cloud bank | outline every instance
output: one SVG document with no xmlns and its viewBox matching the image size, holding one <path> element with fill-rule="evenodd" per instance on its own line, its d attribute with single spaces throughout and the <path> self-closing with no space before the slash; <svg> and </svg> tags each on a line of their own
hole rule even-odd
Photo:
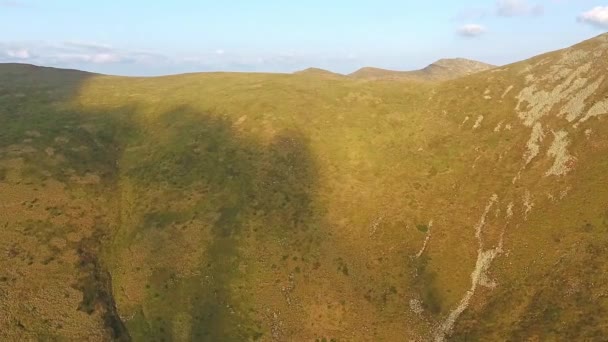
<svg viewBox="0 0 608 342">
<path fill-rule="evenodd" d="M 580 14 L 578 18 L 579 22 L 585 23 L 602 29 L 608 29 L 608 6 L 597 6 L 590 10 L 581 14 Z"/>
<path fill-rule="evenodd" d="M 144 51 L 120 49 L 114 48 L 108 45 L 78 42 L 65 42 L 57 44 L 36 42 L 16 43 L 0 43 L 0 62 L 20 62 L 47 65 L 60 66 L 82 63 L 100 64 L 121 63 L 147 63 L 161 61 L 167 59 L 162 55 Z"/>
<path fill-rule="evenodd" d="M 334 65 L 340 65 L 346 70 L 360 67 L 358 58 L 352 53 L 345 51 L 343 55 L 311 54 L 294 51 L 283 52 L 247 53 L 236 53 L 219 48 L 192 54 L 165 54 L 149 51 L 134 49 L 114 47 L 110 45 L 93 42 L 67 41 L 58 43 L 44 42 L 0 42 L 0 63 L 7 62 L 27 63 L 36 65 L 78 69 L 96 72 L 126 75 L 160 75 L 187 72 L 216 71 L 255 71 L 290 72 L 312 66 L 330 68 Z"/>
<path fill-rule="evenodd" d="M 20 1 L 11 0 L 7 0 L 5 1 L 0 1 L 0 7 L 6 7 L 13 8 L 26 7 L 26 4 Z"/>
</svg>

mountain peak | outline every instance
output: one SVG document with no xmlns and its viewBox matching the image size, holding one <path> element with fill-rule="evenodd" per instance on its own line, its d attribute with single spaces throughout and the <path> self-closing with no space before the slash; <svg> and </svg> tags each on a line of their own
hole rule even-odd
<svg viewBox="0 0 608 342">
<path fill-rule="evenodd" d="M 482 62 L 463 58 L 443 58 L 445 59 L 440 59 L 421 70 L 429 74 L 429 77 L 439 79 L 448 79 L 455 78 L 490 69 L 496 66 Z"/>
<path fill-rule="evenodd" d="M 343 75 L 324 69 L 313 67 L 309 67 L 309 68 L 302 70 L 294 72 L 294 74 L 305 75 L 316 75 L 335 76 L 343 76 Z"/>
<path fill-rule="evenodd" d="M 473 60 L 462 58 L 444 58 L 436 61 L 422 69 L 409 71 L 399 71 L 368 67 L 364 67 L 349 75 L 350 77 L 369 79 L 410 79 L 424 81 L 442 81 L 456 78 L 478 72 L 490 69 L 496 66 L 489 64 Z"/>
<path fill-rule="evenodd" d="M 465 58 L 442 58 L 429 65 L 450 66 L 465 66 L 463 65 L 471 66 L 475 66 L 494 67 L 494 65 L 493 65 L 478 61 Z"/>
</svg>

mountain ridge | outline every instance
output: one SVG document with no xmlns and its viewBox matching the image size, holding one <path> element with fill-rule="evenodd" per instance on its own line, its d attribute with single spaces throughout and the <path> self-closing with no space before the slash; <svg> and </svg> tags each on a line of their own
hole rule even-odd
<svg viewBox="0 0 608 342">
<path fill-rule="evenodd" d="M 370 67 L 363 67 L 349 74 L 342 74 L 319 68 L 311 67 L 291 73 L 298 75 L 320 75 L 336 77 L 349 77 L 361 79 L 404 79 L 434 81 L 443 81 L 490 69 L 496 66 L 464 58 L 442 58 L 430 64 L 423 69 L 406 71 L 400 71 Z M 26 63 L 1 63 L 7 72 L 6 68 L 12 69 L 13 72 L 22 71 L 32 71 L 36 68 L 49 71 L 59 71 L 80 72 L 101 75 L 96 73 L 74 69 L 68 69 L 56 67 L 42 66 Z M 240 73 L 238 72 L 207 71 L 209 72 L 191 72 L 148 77 L 172 77 L 181 75 L 196 74 L 223 73 Z M 130 77 L 142 77 L 140 76 L 127 76 L 109 75 L 107 76 Z M 268 72 L 255 72 L 262 74 L 276 74 Z"/>
</svg>

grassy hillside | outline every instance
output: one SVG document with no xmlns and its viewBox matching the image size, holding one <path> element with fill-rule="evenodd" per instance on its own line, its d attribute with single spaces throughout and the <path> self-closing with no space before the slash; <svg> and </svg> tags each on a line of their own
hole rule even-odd
<svg viewBox="0 0 608 342">
<path fill-rule="evenodd" d="M 0 258 L 0 340 L 41 340 L 229 341 L 486 340 L 599 340 L 608 334 L 605 281 L 608 222 L 607 148 L 608 81 L 605 76 L 608 36 L 604 35 L 565 50 L 442 83 L 421 83 L 405 80 L 362 81 L 346 77 L 328 77 L 325 73 L 281 74 L 206 73 L 150 78 L 125 78 L 19 65 L 0 65 L 0 249 L 5 257 Z"/>
</svg>

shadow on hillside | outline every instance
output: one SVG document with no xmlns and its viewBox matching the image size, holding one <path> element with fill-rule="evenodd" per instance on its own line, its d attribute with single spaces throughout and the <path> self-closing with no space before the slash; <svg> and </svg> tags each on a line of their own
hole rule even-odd
<svg viewBox="0 0 608 342">
<path fill-rule="evenodd" d="M 123 127 L 132 126 L 125 115 L 117 121 L 103 113 L 88 113 L 71 110 L 66 104 L 76 98 L 83 84 L 95 74 L 72 70 L 64 70 L 19 64 L 0 64 L 0 160 L 4 162 L 12 160 L 22 160 L 21 177 L 16 183 L 32 186 L 35 191 L 45 188 L 48 180 L 58 181 L 66 186 L 66 191 L 76 198 L 71 191 L 79 187 L 73 181 L 87 175 L 95 175 L 94 182 L 100 184 L 89 188 L 91 197 L 103 196 L 113 188 L 118 175 L 117 160 L 121 153 L 121 144 L 118 140 Z M 80 227 L 77 236 L 92 230 L 92 236 L 76 242 L 69 241 L 65 247 L 51 247 L 52 254 L 35 267 L 48 270 L 48 277 L 54 277 L 58 271 L 53 262 L 69 250 L 79 257 L 72 275 L 78 282 L 66 285 L 82 291 L 82 302 L 78 308 L 65 307 L 66 313 L 56 311 L 55 316 L 59 319 L 76 309 L 102 319 L 110 336 L 117 340 L 131 340 L 128 332 L 118 316 L 112 296 L 111 277 L 100 258 L 102 242 L 107 239 L 109 221 L 95 213 L 82 213 L 95 216 L 90 225 Z M 43 233 L 50 234 L 46 227 L 53 226 L 48 220 L 39 220 L 34 213 L 25 223 L 32 223 L 37 228 L 27 232 L 24 242 Z M 44 317 L 21 317 L 16 311 L 12 320 L 20 323 L 13 328 L 18 331 L 26 331 L 31 328 L 22 324 L 51 325 Z M 35 274 L 25 271 L 19 274 L 28 282 L 43 281 L 47 294 L 66 290 L 52 287 Z M 73 222 L 70 218 L 67 223 L 52 231 L 50 238 L 65 239 L 66 232 L 73 228 Z M 13 248 L 22 249 L 32 258 L 29 265 L 33 265 L 39 255 L 45 255 L 41 251 L 27 250 L 31 245 L 20 246 L 21 241 L 12 241 Z M 46 207 L 45 211 L 55 217 L 63 215 L 61 208 Z M 0 183 L 7 174 L 6 164 L 0 164 Z M 58 332 L 49 326 L 42 334 L 61 334 L 61 324 Z M 39 240 L 42 251 L 49 247 L 49 240 Z M 13 228 L 18 229 L 21 222 L 17 222 Z M 94 335 L 95 331 L 81 333 Z M 35 198 L 29 206 L 34 208 Z M 127 112 L 133 108 L 124 108 Z M 13 265 L 18 265 L 18 258 Z"/>
<path fill-rule="evenodd" d="M 116 340 L 174 340 L 179 337 L 172 327 L 186 313 L 189 321 L 183 330 L 190 331 L 189 340 L 236 341 L 259 338 L 262 333 L 261 323 L 252 318 L 253 307 L 248 304 L 255 295 L 247 282 L 256 278 L 245 269 L 268 245 L 287 254 L 297 250 L 302 256 L 312 251 L 321 239 L 318 230 L 320 219 L 315 213 L 313 196 L 316 186 L 316 168 L 305 137 L 296 130 L 286 130 L 273 134 L 269 141 L 261 141 L 240 130 L 234 122 L 213 113 L 204 113 L 185 106 L 159 113 L 143 125 L 136 103 L 126 104 L 110 109 L 93 111 L 78 105 L 78 94 L 93 74 L 22 65 L 1 65 L 0 91 L 0 146 L 19 146 L 28 135 L 36 135 L 27 143 L 34 146 L 36 152 L 23 155 L 30 183 L 54 179 L 66 184 L 68 191 L 82 191 L 82 186 L 71 184 L 72 179 L 94 174 L 99 177 L 99 184 L 86 188 L 89 196 L 104 197 L 119 211 L 112 217 L 97 217 L 93 235 L 75 246 L 80 259 L 77 264 L 79 283 L 71 285 L 84 293 L 79 310 L 91 314 L 101 314 L 109 334 Z M 124 324 L 118 314 L 112 292 L 130 279 L 116 279 L 114 269 L 125 251 L 135 246 L 143 246 L 142 241 L 148 242 L 146 265 L 137 265 L 137 270 L 148 267 L 152 275 L 150 283 L 135 284 L 146 294 L 140 313 Z M 192 228 L 210 236 L 195 252 L 203 262 L 188 276 L 178 274 L 179 265 L 168 265 L 158 261 L 185 259 L 174 253 L 190 244 Z M 135 197 L 128 204 L 123 194 L 122 183 L 130 183 Z M 181 203 L 178 210 L 166 195 Z M 179 198 L 196 192 L 192 199 Z M 103 255 L 110 255 L 114 261 L 104 260 Z M 129 216 L 121 215 L 128 206 Z"/>
<path fill-rule="evenodd" d="M 141 218 L 137 227 L 121 227 L 130 230 L 118 244 L 129 246 L 151 238 L 157 248 L 152 255 L 153 259 L 171 258 L 180 259 L 171 248 L 165 248 L 164 244 L 185 242 L 194 237 L 187 235 L 191 226 L 203 230 L 206 223 L 211 225 L 211 237 L 206 246 L 200 246 L 199 252 L 204 261 L 196 276 L 180 277 L 175 268 L 165 266 L 153 267 L 152 284 L 147 284 L 149 299 L 146 311 L 157 313 L 157 317 L 138 315 L 129 323 L 135 338 L 174 340 L 172 325 L 186 310 L 191 318 L 190 327 L 192 339 L 214 341 L 245 340 L 262 336 L 261 325 L 250 317 L 253 286 L 246 286 L 250 275 L 240 269 L 254 263 L 257 251 L 264 251 L 266 243 L 282 243 L 285 250 L 311 250 L 314 239 L 303 238 L 316 232 L 318 218 L 314 217 L 312 194 L 315 188 L 316 170 L 304 137 L 298 131 L 282 131 L 265 144 L 241 134 L 229 120 L 185 107 L 181 107 L 158 115 L 132 142 L 134 148 L 126 148 L 122 160 L 122 175 L 135 185 L 138 201 L 151 204 L 144 210 L 136 209 Z M 177 193 L 186 194 L 193 190 L 204 195 L 197 199 L 180 199 L 180 208 L 176 209 L 161 197 Z M 260 244 L 255 246 L 242 244 L 246 242 Z"/>
</svg>

